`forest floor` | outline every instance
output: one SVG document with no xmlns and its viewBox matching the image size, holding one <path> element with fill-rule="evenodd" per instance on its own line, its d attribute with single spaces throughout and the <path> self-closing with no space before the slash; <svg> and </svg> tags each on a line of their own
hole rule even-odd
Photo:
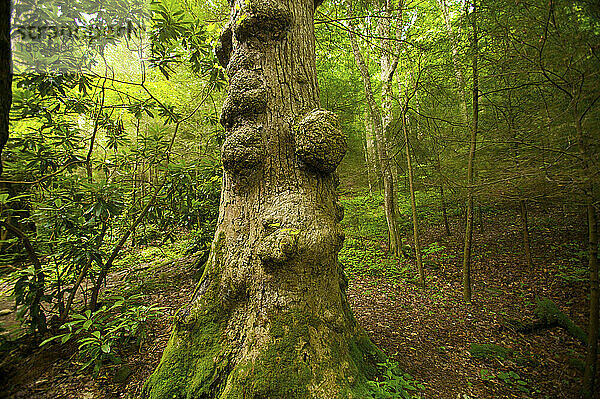
<svg viewBox="0 0 600 399">
<path fill-rule="evenodd" d="M 581 216 L 532 210 L 532 248 L 535 266 L 530 271 L 523 259 L 518 218 L 513 212 L 484 213 L 484 225 L 476 229 L 473 262 L 473 302 L 467 306 L 462 299 L 461 271 L 462 235 L 458 218 L 453 219 L 451 236 L 445 236 L 441 225 L 430 223 L 424 227 L 422 240 L 425 256 L 426 289 L 414 284 L 414 261 L 387 258 L 381 231 L 370 232 L 361 225 L 370 223 L 350 204 L 345 224 L 348 239 L 340 255 L 350 277 L 349 296 L 356 317 L 377 345 L 425 388 L 416 392 L 417 397 L 449 399 L 500 398 L 577 398 L 582 374 L 574 365 L 584 357 L 585 346 L 560 327 L 539 329 L 529 333 L 520 333 L 510 327 L 510 319 L 527 323 L 536 321 L 534 313 L 537 298 L 551 298 L 578 326 L 587 326 L 587 296 L 585 268 L 582 252 L 585 240 Z M 34 340 L 21 340 L 0 365 L 0 398 L 138 398 L 143 383 L 157 365 L 170 334 L 172 314 L 191 297 L 194 284 L 194 257 L 178 256 L 173 259 L 153 248 L 155 260 L 115 272 L 109 279 L 108 288 L 127 287 L 130 291 L 145 295 L 147 303 L 156 303 L 167 308 L 163 316 L 149 323 L 145 341 L 121 349 L 123 364 L 105 366 L 97 379 L 78 371 L 76 345 L 52 343 L 40 349 Z M 494 344 L 506 349 L 500 356 L 491 355 L 481 358 L 471 351 L 473 344 Z M 381 215 L 376 208 L 371 214 L 380 219 Z"/>
</svg>

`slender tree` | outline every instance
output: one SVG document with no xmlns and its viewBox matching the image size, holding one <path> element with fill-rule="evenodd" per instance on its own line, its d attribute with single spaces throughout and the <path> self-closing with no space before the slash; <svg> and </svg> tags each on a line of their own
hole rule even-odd
<svg viewBox="0 0 600 399">
<path fill-rule="evenodd" d="M 345 295 L 347 281 L 337 259 L 344 237 L 340 222 L 344 212 L 337 199 L 335 170 L 346 150 L 346 143 L 335 114 L 320 109 L 315 67 L 315 43 L 313 27 L 314 4 L 312 0 L 234 0 L 229 22 L 221 35 L 219 57 L 230 78 L 228 96 L 222 107 L 221 123 L 227 129 L 222 151 L 224 171 L 218 228 L 204 273 L 189 304 L 178 311 L 172 335 L 158 367 L 145 386 L 144 396 L 154 398 L 287 398 L 366 397 L 366 378 L 374 372 L 373 363 L 380 354 L 354 319 Z"/>
<path fill-rule="evenodd" d="M 477 5 L 476 0 L 473 0 L 471 14 L 470 14 L 472 26 L 472 64 L 473 86 L 471 131 L 467 170 L 467 196 L 466 219 L 462 272 L 463 278 L 463 294 L 465 301 L 471 302 L 471 258 L 472 244 L 473 224 L 473 216 L 474 166 L 477 137 L 479 114 L 479 97 L 478 74 L 478 37 L 477 14 Z"/>
<path fill-rule="evenodd" d="M 407 123 L 406 108 L 402 112 L 402 121 L 405 144 L 405 151 L 407 166 L 407 171 L 409 179 L 409 187 L 411 204 L 413 231 L 413 236 L 417 266 L 419 277 L 419 282 L 422 287 L 425 287 L 425 280 L 419 234 L 417 209 L 416 204 L 414 181 L 412 159 L 410 152 L 410 147 Z"/>
<path fill-rule="evenodd" d="M 380 78 L 383 85 L 381 106 L 377 103 L 374 90 L 371 81 L 371 75 L 359 46 L 356 33 L 357 25 L 352 22 L 349 34 L 353 55 L 362 78 L 366 100 L 373 129 L 383 186 L 384 196 L 384 208 L 388 230 L 388 240 L 390 253 L 395 256 L 399 256 L 402 252 L 402 243 L 398 223 L 397 187 L 392 156 L 392 150 L 389 138 L 392 120 L 392 97 L 393 93 L 392 86 L 399 59 L 399 46 L 400 40 L 395 40 L 391 35 L 390 19 L 394 16 L 402 17 L 401 2 L 394 12 L 393 3 L 389 0 L 385 0 L 382 14 L 377 23 L 377 34 L 384 38 L 380 60 Z M 400 35 L 401 28 L 397 27 L 397 35 Z M 392 46 L 393 41 L 396 45 Z"/>
</svg>

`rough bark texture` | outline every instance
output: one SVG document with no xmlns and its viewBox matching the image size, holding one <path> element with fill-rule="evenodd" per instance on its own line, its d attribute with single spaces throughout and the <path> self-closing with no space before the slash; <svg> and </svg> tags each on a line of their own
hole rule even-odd
<svg viewBox="0 0 600 399">
<path fill-rule="evenodd" d="M 0 2 L 0 177 L 3 171 L 2 160 L 2 151 L 7 142 L 9 135 L 9 114 L 12 102 L 12 82 L 11 59 L 10 31 L 11 9 L 11 1 L 5 0 Z"/>
<path fill-rule="evenodd" d="M 172 335 L 158 367 L 145 386 L 145 398 L 357 398 L 365 397 L 367 379 L 375 373 L 374 362 L 382 356 L 354 319 L 345 295 L 347 283 L 337 257 L 345 236 L 339 224 L 344 210 L 337 200 L 335 169 L 347 147 L 334 114 L 319 109 L 318 87 L 316 82 L 312 0 L 234 0 L 230 20 L 222 35 L 218 56 L 231 78 L 228 96 L 223 106 L 221 120 L 227 136 L 223 146 L 224 179 L 217 232 L 204 273 L 190 303 L 178 312 Z"/>
</svg>

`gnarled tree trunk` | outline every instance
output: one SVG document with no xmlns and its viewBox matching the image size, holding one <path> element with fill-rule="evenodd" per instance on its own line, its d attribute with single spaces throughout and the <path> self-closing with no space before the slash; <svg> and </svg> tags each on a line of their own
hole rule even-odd
<svg viewBox="0 0 600 399">
<path fill-rule="evenodd" d="M 336 257 L 345 236 L 339 224 L 344 211 L 337 199 L 335 170 L 347 148 L 335 114 L 319 109 L 318 87 L 316 82 L 312 0 L 235 0 L 232 5 L 231 18 L 221 37 L 220 62 L 226 66 L 230 79 L 228 96 L 223 106 L 221 120 L 227 135 L 222 151 L 224 174 L 218 227 L 205 271 L 190 303 L 178 312 L 173 332 L 160 364 L 145 386 L 145 398 L 360 398 L 365 396 L 366 378 L 374 372 L 373 362 L 381 355 L 354 320 L 345 295 L 346 280 Z"/>
</svg>

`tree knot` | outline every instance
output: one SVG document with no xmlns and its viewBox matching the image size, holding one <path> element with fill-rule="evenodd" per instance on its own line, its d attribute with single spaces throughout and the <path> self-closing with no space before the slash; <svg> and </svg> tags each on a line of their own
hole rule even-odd
<svg viewBox="0 0 600 399">
<path fill-rule="evenodd" d="M 301 120 L 295 132 L 296 155 L 302 161 L 310 167 L 321 172 L 330 173 L 334 171 L 341 161 L 345 154 L 347 149 L 347 144 L 345 135 L 341 130 L 338 118 L 335 113 L 325 110 L 318 109 L 312 111 Z"/>
</svg>

